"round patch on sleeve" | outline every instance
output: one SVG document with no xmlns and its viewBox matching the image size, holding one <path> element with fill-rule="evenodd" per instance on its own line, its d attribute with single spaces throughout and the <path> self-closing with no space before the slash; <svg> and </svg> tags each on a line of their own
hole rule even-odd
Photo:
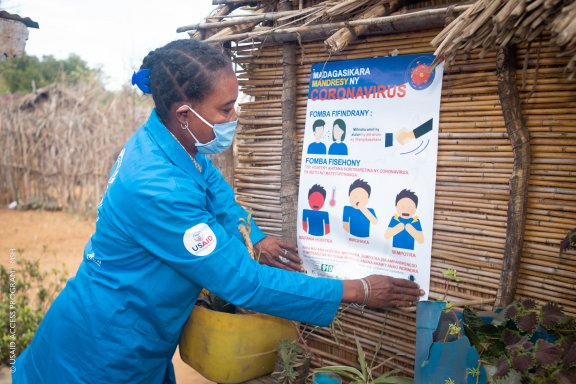
<svg viewBox="0 0 576 384">
<path fill-rule="evenodd" d="M 200 223 L 186 230 L 183 236 L 183 244 L 190 253 L 196 256 L 205 256 L 211 253 L 215 248 L 217 243 L 217 239 L 211 228 L 205 223 Z"/>
</svg>

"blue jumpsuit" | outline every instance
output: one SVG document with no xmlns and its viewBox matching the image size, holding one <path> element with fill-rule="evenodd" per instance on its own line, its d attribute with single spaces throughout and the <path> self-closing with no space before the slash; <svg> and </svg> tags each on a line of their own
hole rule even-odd
<svg viewBox="0 0 576 384">
<path fill-rule="evenodd" d="M 321 325 L 328 325 L 336 313 L 342 296 L 342 282 L 335 280 L 316 278 L 261 265 L 250 259 L 237 228 L 240 218 L 246 218 L 248 213 L 235 203 L 232 190 L 209 160 L 199 154 L 195 157 L 203 170 L 198 171 L 187 153 L 162 123 L 154 110 L 147 122 L 129 139 L 115 164 L 99 209 L 95 232 L 85 247 L 83 260 L 77 272 L 53 303 L 29 346 L 17 359 L 13 379 L 14 384 L 67 383 L 114 383 L 147 384 L 175 382 L 171 359 L 175 351 L 181 331 L 203 287 L 241 307 L 290 319 Z M 255 244 L 265 236 L 253 221 L 250 237 Z"/>
</svg>

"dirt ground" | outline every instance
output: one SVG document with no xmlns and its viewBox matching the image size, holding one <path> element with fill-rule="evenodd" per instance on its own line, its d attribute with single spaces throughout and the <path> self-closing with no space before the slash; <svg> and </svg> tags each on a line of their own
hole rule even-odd
<svg viewBox="0 0 576 384">
<path fill-rule="evenodd" d="M 49 270 L 55 267 L 59 269 L 65 267 L 70 277 L 74 275 L 82 259 L 83 247 L 95 229 L 95 219 L 91 217 L 83 217 L 62 212 L 24 211 L 9 210 L 2 208 L 0 212 L 0 262 L 7 267 L 9 263 L 10 249 L 18 249 L 17 257 L 39 259 L 42 268 Z M 204 378 L 181 360 L 177 350 L 173 360 L 178 384 L 204 384 L 212 382 Z M 4 383 L 5 376 L 0 372 L 0 382 Z"/>
</svg>

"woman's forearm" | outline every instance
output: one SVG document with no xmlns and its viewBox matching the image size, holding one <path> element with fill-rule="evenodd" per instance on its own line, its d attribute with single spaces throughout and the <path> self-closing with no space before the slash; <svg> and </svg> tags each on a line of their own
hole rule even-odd
<svg viewBox="0 0 576 384">
<path fill-rule="evenodd" d="M 360 280 L 343 280 L 343 290 L 342 303 L 356 303 L 361 304 L 364 300 L 364 289 L 362 284 Z"/>
</svg>

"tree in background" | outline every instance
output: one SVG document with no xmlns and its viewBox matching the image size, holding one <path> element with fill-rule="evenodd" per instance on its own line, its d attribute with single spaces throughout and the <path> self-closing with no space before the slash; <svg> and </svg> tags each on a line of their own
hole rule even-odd
<svg viewBox="0 0 576 384">
<path fill-rule="evenodd" d="M 71 54 L 67 59 L 61 60 L 54 58 L 52 55 L 44 56 L 40 60 L 38 57 L 25 55 L 21 57 L 9 59 L 0 64 L 0 94 L 21 92 L 26 93 L 33 91 L 37 88 L 41 88 L 56 82 L 72 85 L 77 84 L 80 80 L 89 78 L 96 79 L 101 83 L 101 70 L 89 68 L 86 62 L 77 55 Z"/>
</svg>

